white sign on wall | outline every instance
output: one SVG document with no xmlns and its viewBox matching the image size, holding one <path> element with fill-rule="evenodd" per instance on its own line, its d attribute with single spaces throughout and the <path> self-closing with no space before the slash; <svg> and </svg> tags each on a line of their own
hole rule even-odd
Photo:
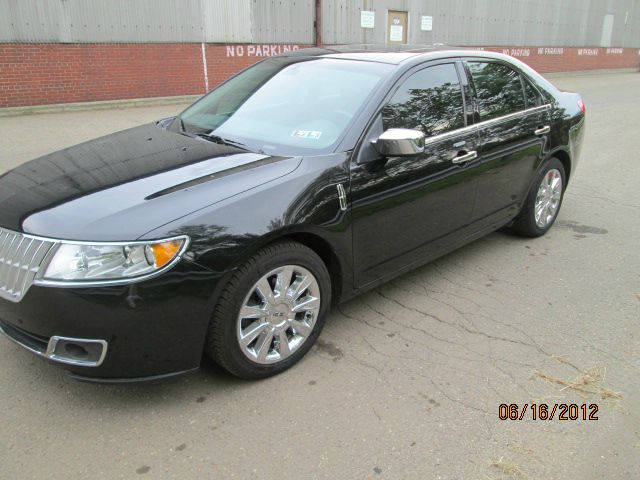
<svg viewBox="0 0 640 480">
<path fill-rule="evenodd" d="M 401 25 L 390 25 L 389 32 L 389 41 L 400 42 L 403 40 L 403 26 Z"/>
<path fill-rule="evenodd" d="M 421 30 L 424 31 L 432 31 L 433 21 L 433 17 L 431 16 L 421 16 Z"/>
<path fill-rule="evenodd" d="M 375 12 L 373 11 L 363 11 L 365 10 L 361 11 L 361 27 L 364 28 L 374 28 L 375 24 Z"/>
</svg>

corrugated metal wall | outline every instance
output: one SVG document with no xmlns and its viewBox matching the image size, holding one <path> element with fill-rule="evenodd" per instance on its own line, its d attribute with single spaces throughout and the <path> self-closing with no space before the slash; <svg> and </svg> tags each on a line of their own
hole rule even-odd
<svg viewBox="0 0 640 480">
<path fill-rule="evenodd" d="M 310 44 L 314 43 L 315 0 L 280 0 L 276 1 L 266 0 L 251 0 L 251 29 L 253 41 L 257 43 L 295 43 Z"/>
<path fill-rule="evenodd" d="M 385 43 L 387 10 L 409 11 L 409 43 L 421 44 L 438 42 L 457 45 L 594 46 L 640 47 L 640 0 L 322 0 L 323 43 L 328 44 L 357 43 Z M 197 42 L 220 43 L 287 43 L 310 44 L 314 42 L 315 0 L 0 0 L 0 42 Z M 375 28 L 360 28 L 360 14 L 362 10 L 375 11 Z M 603 33 L 603 23 L 606 14 L 613 14 L 613 27 L 610 42 Z M 433 31 L 420 31 L 421 15 L 433 16 Z"/>
<path fill-rule="evenodd" d="M 0 0 L 0 42 L 196 42 L 219 43 L 313 43 L 314 33 L 315 2 L 310 0 L 75 0 Z"/>
<path fill-rule="evenodd" d="M 324 0 L 322 11 L 324 43 L 385 43 L 387 10 L 409 11 L 409 43 L 419 44 L 442 43 L 454 45 L 488 45 L 557 46 L 610 46 L 601 44 L 604 15 L 614 14 L 614 23 L 611 46 L 628 47 L 640 47 L 640 0 L 397 0 L 353 0 L 331 1 Z M 360 27 L 360 14 L 362 10 L 375 11 L 375 27 L 371 29 Z M 434 17 L 432 31 L 421 31 L 421 19 L 423 15 Z"/>
</svg>

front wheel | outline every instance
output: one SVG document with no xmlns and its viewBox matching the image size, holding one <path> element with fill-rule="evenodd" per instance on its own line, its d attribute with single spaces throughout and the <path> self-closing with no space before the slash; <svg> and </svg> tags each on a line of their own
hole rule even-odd
<svg viewBox="0 0 640 480">
<path fill-rule="evenodd" d="M 512 228 L 515 232 L 525 236 L 536 237 L 544 235 L 554 223 L 561 207 L 566 181 L 565 171 L 561 161 L 552 157 L 540 171 L 537 176 L 533 187 L 529 193 L 522 209 L 514 221 Z"/>
<path fill-rule="evenodd" d="M 324 323 L 331 301 L 331 291 L 330 276 L 323 262 L 312 250 L 297 242 L 287 241 L 269 246 L 258 252 L 236 271 L 221 294 L 210 324 L 206 346 L 206 354 L 224 368 L 238 377 L 250 379 L 264 378 L 280 373 L 299 361 L 311 347 L 319 335 Z"/>
</svg>

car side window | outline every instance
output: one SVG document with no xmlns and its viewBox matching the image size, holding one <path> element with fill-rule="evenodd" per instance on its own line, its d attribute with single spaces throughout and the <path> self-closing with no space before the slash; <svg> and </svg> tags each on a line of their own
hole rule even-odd
<svg viewBox="0 0 640 480">
<path fill-rule="evenodd" d="M 487 62 L 469 62 L 468 67 L 475 87 L 478 113 L 481 121 L 492 119 L 525 109 L 525 100 L 519 73 L 507 66 L 499 63 Z"/>
<path fill-rule="evenodd" d="M 402 128 L 421 130 L 427 136 L 432 136 L 465 126 L 462 91 L 455 64 L 449 63 L 425 68 L 413 74 L 402 83 L 400 87 L 382 110 L 383 129 Z"/>
<path fill-rule="evenodd" d="M 526 77 L 522 76 L 522 82 L 524 90 L 526 100 L 527 108 L 532 108 L 537 106 L 541 106 L 543 103 L 540 94 L 526 78 Z"/>
</svg>

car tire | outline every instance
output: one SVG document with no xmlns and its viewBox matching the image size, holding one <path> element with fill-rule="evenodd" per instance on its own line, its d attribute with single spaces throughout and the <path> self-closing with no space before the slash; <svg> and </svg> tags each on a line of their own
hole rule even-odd
<svg viewBox="0 0 640 480">
<path fill-rule="evenodd" d="M 308 352 L 321 332 L 331 304 L 331 282 L 329 273 L 322 259 L 311 249 L 295 241 L 282 241 L 268 246 L 257 252 L 235 271 L 221 292 L 212 316 L 205 345 L 205 354 L 222 367 L 237 377 L 248 379 L 261 379 L 278 374 L 294 365 Z"/>
<path fill-rule="evenodd" d="M 522 209 L 515 219 L 511 228 L 515 233 L 529 237 L 539 237 L 543 235 L 553 226 L 561 207 L 566 183 L 566 176 L 563 164 L 553 156 L 539 171 L 528 194 Z"/>
</svg>

